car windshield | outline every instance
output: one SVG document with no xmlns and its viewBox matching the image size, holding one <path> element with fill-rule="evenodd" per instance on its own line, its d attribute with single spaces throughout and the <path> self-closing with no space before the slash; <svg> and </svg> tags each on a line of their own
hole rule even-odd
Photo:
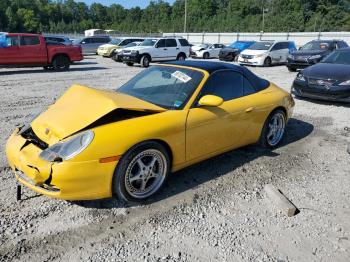
<svg viewBox="0 0 350 262">
<path fill-rule="evenodd" d="M 249 47 L 248 48 L 248 49 L 253 50 L 269 50 L 270 48 L 273 44 L 273 42 L 257 42 L 255 43 Z"/>
<path fill-rule="evenodd" d="M 141 46 L 154 46 L 157 40 L 155 39 L 147 39 L 143 41 L 140 45 Z"/>
<path fill-rule="evenodd" d="M 176 109 L 182 109 L 198 86 L 203 77 L 202 73 L 198 71 L 170 66 L 153 66 L 148 69 L 143 71 L 137 75 L 128 82 L 115 91 L 130 95 L 167 109 L 173 110 Z"/>
<path fill-rule="evenodd" d="M 122 40 L 120 39 L 113 39 L 108 43 L 114 45 L 119 45 Z"/>
<path fill-rule="evenodd" d="M 124 46 L 124 48 L 132 47 L 137 45 L 137 42 L 132 42 Z"/>
<path fill-rule="evenodd" d="M 333 52 L 324 58 L 321 62 L 321 63 L 325 63 L 338 64 L 350 65 L 350 51 L 336 51 L 334 52 Z"/>
<path fill-rule="evenodd" d="M 300 50 L 327 50 L 329 47 L 329 43 L 325 42 L 320 42 L 316 41 L 314 42 L 310 42 L 301 47 Z"/>
</svg>

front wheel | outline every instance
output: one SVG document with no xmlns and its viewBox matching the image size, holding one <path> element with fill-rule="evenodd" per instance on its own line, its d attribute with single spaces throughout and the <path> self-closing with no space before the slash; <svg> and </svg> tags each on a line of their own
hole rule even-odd
<svg viewBox="0 0 350 262">
<path fill-rule="evenodd" d="M 208 52 L 207 52 L 203 54 L 203 59 L 209 59 L 210 56 Z"/>
<path fill-rule="evenodd" d="M 142 57 L 140 61 L 141 67 L 148 68 L 150 64 L 150 58 L 146 55 L 142 56 Z"/>
<path fill-rule="evenodd" d="M 269 58 L 268 56 L 266 59 L 265 57 L 264 64 L 262 64 L 266 67 L 270 67 L 272 63 L 271 60 L 270 56 Z"/>
<path fill-rule="evenodd" d="M 285 131 L 286 123 L 286 115 L 283 110 L 277 109 L 271 113 L 265 122 L 262 131 L 259 143 L 263 147 L 268 148 L 272 148 L 278 145 L 281 141 L 283 137 Z"/>
<path fill-rule="evenodd" d="M 156 142 L 150 141 L 148 142 L 144 142 L 131 148 L 122 158 L 119 163 L 114 174 L 112 190 L 119 198 L 127 202 L 140 202 L 154 195 L 163 185 L 170 171 L 170 160 L 166 149 L 160 144 Z"/>
</svg>

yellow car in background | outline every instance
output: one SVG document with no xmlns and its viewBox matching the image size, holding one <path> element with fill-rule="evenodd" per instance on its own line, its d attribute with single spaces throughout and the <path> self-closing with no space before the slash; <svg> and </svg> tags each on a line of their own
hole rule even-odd
<svg viewBox="0 0 350 262">
<path fill-rule="evenodd" d="M 73 85 L 68 91 L 44 112 L 28 123 L 16 129 L 7 142 L 6 149 L 8 161 L 19 182 L 37 192 L 51 197 L 72 200 L 85 200 L 106 198 L 116 195 L 123 200 L 132 202 L 142 201 L 156 193 L 162 186 L 170 173 L 227 151 L 250 144 L 258 142 L 265 147 L 271 148 L 277 146 L 282 140 L 288 119 L 292 116 L 294 101 L 290 94 L 266 80 L 259 78 L 246 68 L 226 63 L 197 61 L 176 61 L 153 66 L 141 72 L 121 87 L 113 91 L 105 91 L 77 85 Z"/>
<path fill-rule="evenodd" d="M 127 45 L 133 42 L 141 42 L 145 39 L 141 38 L 113 38 L 109 43 L 99 46 L 97 50 L 97 54 L 104 57 L 112 57 L 114 51 L 118 49 L 122 48 Z"/>
</svg>

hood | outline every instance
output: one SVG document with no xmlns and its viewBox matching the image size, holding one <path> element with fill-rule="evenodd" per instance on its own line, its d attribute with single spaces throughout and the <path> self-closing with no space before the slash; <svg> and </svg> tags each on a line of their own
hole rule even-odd
<svg viewBox="0 0 350 262">
<path fill-rule="evenodd" d="M 256 55 L 263 54 L 269 52 L 268 50 L 257 50 L 249 49 L 245 49 L 245 50 L 241 52 L 241 54 L 246 55 Z"/>
<path fill-rule="evenodd" d="M 291 52 L 292 55 L 299 56 L 309 56 L 316 55 L 320 54 L 318 55 L 323 55 L 329 51 L 327 50 L 298 50 Z"/>
<path fill-rule="evenodd" d="M 195 46 L 197 45 L 193 46 L 190 48 L 194 51 L 206 50 L 207 49 L 202 46 Z"/>
<path fill-rule="evenodd" d="M 111 44 L 102 44 L 104 45 L 100 45 L 99 48 L 120 48 L 120 46 Z"/>
<path fill-rule="evenodd" d="M 312 66 L 308 67 L 302 71 L 305 76 L 307 77 L 323 79 L 332 79 L 340 81 L 343 80 L 349 80 L 350 78 L 350 65 L 337 64 L 323 63 L 319 63 Z"/>
<path fill-rule="evenodd" d="M 237 52 L 241 51 L 237 48 L 229 47 L 224 47 L 226 48 L 222 48 L 221 51 L 224 52 Z"/>
<path fill-rule="evenodd" d="M 167 110 L 155 105 L 131 96 L 113 91 L 104 91 L 78 85 L 73 85 L 69 90 L 44 112 L 35 119 L 31 124 L 33 130 L 40 139 L 50 144 L 67 137 L 87 127 L 109 113 L 117 109 L 123 109 L 139 111 L 147 111 L 162 112 Z"/>
<path fill-rule="evenodd" d="M 138 50 L 136 51 L 149 48 L 153 48 L 153 46 L 133 46 L 135 47 L 130 47 L 123 49 L 126 50 Z"/>
</svg>

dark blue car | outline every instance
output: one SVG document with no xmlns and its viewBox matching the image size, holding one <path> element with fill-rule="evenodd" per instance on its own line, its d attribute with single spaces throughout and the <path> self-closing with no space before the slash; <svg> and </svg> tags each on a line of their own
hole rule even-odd
<svg viewBox="0 0 350 262">
<path fill-rule="evenodd" d="M 238 54 L 242 51 L 246 49 L 255 43 L 255 41 L 237 41 L 222 49 L 221 50 L 219 54 L 219 59 L 223 61 L 234 61 Z"/>
</svg>

